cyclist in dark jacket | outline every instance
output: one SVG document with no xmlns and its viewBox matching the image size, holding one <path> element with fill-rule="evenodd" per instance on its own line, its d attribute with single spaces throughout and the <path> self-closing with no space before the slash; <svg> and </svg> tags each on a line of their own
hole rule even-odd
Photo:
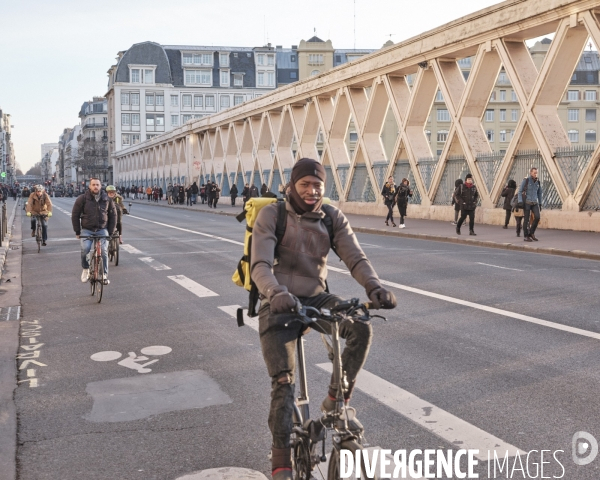
<svg viewBox="0 0 600 480">
<path fill-rule="evenodd" d="M 511 179 L 504 188 L 500 196 L 505 198 L 504 202 L 503 207 L 506 212 L 505 220 L 503 228 L 507 230 L 511 216 L 512 208 L 511 203 L 516 191 L 517 186 L 515 180 Z"/>
<path fill-rule="evenodd" d="M 117 215 L 115 206 L 112 200 L 108 197 L 107 193 L 101 190 L 101 183 L 99 179 L 94 178 L 90 180 L 90 185 L 88 190 L 77 198 L 72 209 L 72 226 L 77 238 L 81 235 L 88 236 L 92 235 L 105 236 L 112 236 L 115 230 L 117 219 Z M 83 270 L 81 278 L 81 282 L 87 282 L 89 278 L 89 265 L 87 256 L 94 242 L 90 239 L 85 239 L 81 241 L 81 262 Z M 107 285 L 108 266 L 107 243 L 106 239 L 101 240 L 104 273 L 103 280 Z"/>
<path fill-rule="evenodd" d="M 235 184 L 231 187 L 230 191 L 231 203 L 232 206 L 235 206 L 236 199 L 238 195 L 238 190 L 236 185 Z"/>
<path fill-rule="evenodd" d="M 456 189 L 455 193 L 455 197 L 460 206 L 461 212 L 461 216 L 456 228 L 456 232 L 459 236 L 461 234 L 460 229 L 467 216 L 469 217 L 469 225 L 470 235 L 476 235 L 474 231 L 474 225 L 475 209 L 476 209 L 479 196 L 477 188 L 473 183 L 472 174 L 468 173 L 465 178 L 465 182 Z"/>
</svg>

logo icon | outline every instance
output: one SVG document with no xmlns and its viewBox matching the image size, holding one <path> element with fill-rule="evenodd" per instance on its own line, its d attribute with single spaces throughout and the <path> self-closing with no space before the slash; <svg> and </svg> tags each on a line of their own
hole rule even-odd
<svg viewBox="0 0 600 480">
<path fill-rule="evenodd" d="M 581 466 L 587 465 L 594 461 L 598 454 L 598 444 L 595 438 L 590 434 L 583 431 L 579 431 L 574 434 L 572 441 L 572 457 L 575 464 Z"/>
</svg>

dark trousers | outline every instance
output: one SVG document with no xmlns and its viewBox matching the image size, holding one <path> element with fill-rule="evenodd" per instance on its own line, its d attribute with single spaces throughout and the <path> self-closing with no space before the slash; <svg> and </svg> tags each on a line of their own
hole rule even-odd
<svg viewBox="0 0 600 480">
<path fill-rule="evenodd" d="M 516 224 L 516 231 L 517 235 L 519 235 L 522 229 L 522 227 L 523 217 L 519 216 L 515 216 Z"/>
<path fill-rule="evenodd" d="M 512 213 L 510 209 L 508 209 L 506 210 L 505 221 L 505 226 L 508 226 L 511 216 Z"/>
<path fill-rule="evenodd" d="M 523 229 L 525 238 L 535 234 L 540 218 L 540 212 L 538 204 L 527 204 L 527 202 L 524 206 L 524 225 Z M 534 221 L 530 226 L 530 218 L 532 211 L 534 216 Z"/>
<path fill-rule="evenodd" d="M 299 322 L 291 322 L 286 328 L 285 324 L 296 318 L 294 313 L 270 314 L 269 303 L 263 303 L 259 311 L 259 332 L 263 357 L 267 367 L 268 374 L 271 378 L 271 402 L 268 422 L 272 435 L 274 448 L 289 448 L 293 421 L 293 406 L 295 401 L 294 388 L 294 377 L 296 370 L 296 346 L 304 325 Z M 343 368 L 346 373 L 349 384 L 353 386 L 357 376 L 367 357 L 372 337 L 372 325 L 359 322 L 351 323 L 347 321 L 340 324 L 340 335 L 346 342 L 342 355 Z M 313 297 L 299 299 L 302 304 L 318 308 L 328 308 L 340 301 L 340 297 L 325 293 Z M 328 332 L 331 328 L 328 322 L 320 321 L 319 325 Z"/>
<path fill-rule="evenodd" d="M 404 224 L 404 217 L 406 216 L 407 206 L 408 201 L 406 200 L 401 200 L 403 199 L 397 201 L 398 208 L 400 215 L 400 224 Z"/>
<path fill-rule="evenodd" d="M 42 238 L 43 242 L 46 242 L 47 238 L 47 218 L 44 218 L 39 221 L 41 221 L 42 229 Z M 31 221 L 31 228 L 35 233 L 36 227 L 36 218 L 32 218 Z"/>
<path fill-rule="evenodd" d="M 387 203 L 386 201 L 386 206 L 388 209 L 388 213 L 386 218 L 386 222 L 390 221 L 393 223 L 394 223 L 393 216 L 393 210 L 394 204 L 392 203 Z"/>
<path fill-rule="evenodd" d="M 469 230 L 472 231 L 474 230 L 475 214 L 475 210 L 462 210 L 461 212 L 461 216 L 458 222 L 457 227 L 459 230 L 466 219 L 468 215 L 469 218 Z"/>
<path fill-rule="evenodd" d="M 214 197 L 213 200 L 212 204 L 215 209 L 217 208 L 217 204 L 219 199 L 219 197 Z"/>
<path fill-rule="evenodd" d="M 235 206 L 235 204 L 237 196 L 233 196 L 232 194 L 231 199 L 231 205 L 234 206 Z"/>
</svg>

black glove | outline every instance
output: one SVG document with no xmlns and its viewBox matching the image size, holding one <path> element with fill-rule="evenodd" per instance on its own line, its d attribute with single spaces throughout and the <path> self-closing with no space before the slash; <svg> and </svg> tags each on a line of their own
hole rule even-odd
<svg viewBox="0 0 600 480">
<path fill-rule="evenodd" d="M 271 290 L 269 297 L 270 309 L 271 313 L 279 314 L 280 313 L 289 313 L 295 311 L 299 302 L 298 298 L 288 292 L 287 287 L 283 285 L 279 285 Z"/>
<path fill-rule="evenodd" d="M 372 303 L 375 309 L 392 309 L 397 306 L 397 302 L 395 297 L 393 293 L 380 286 L 370 291 L 368 296 Z"/>
</svg>

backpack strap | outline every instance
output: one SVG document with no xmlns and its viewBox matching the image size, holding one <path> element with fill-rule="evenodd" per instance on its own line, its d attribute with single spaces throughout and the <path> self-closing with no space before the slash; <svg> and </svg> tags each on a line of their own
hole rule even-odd
<svg viewBox="0 0 600 480">
<path fill-rule="evenodd" d="M 341 258 L 334 243 L 334 231 L 332 213 L 330 209 L 330 206 L 325 204 L 321 207 L 326 216 L 322 220 L 325 225 L 330 239 L 331 248 L 338 258 L 342 259 Z"/>
</svg>

